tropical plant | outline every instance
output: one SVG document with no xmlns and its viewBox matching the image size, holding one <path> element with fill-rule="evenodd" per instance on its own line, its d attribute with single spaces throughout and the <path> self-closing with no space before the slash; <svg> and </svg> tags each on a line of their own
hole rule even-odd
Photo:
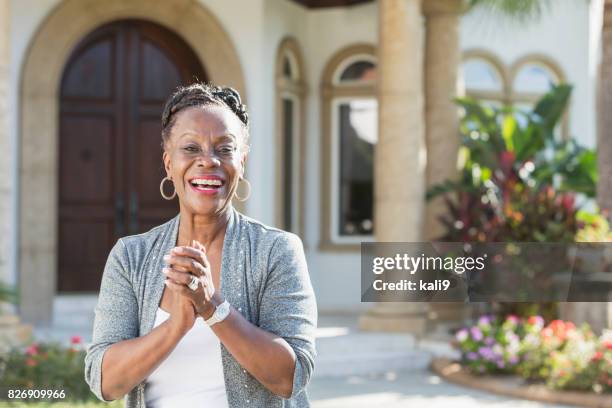
<svg viewBox="0 0 612 408">
<path fill-rule="evenodd" d="M 589 197 L 594 197 L 596 182 L 596 159 L 594 151 L 580 146 L 573 140 L 562 140 L 555 133 L 571 95 L 571 87 L 567 85 L 554 86 L 539 100 L 531 111 L 520 111 L 510 107 L 495 108 L 469 98 L 462 98 L 455 100 L 464 110 L 460 128 L 462 140 L 459 156 L 462 165 L 458 180 L 448 180 L 431 188 L 426 195 L 430 199 L 443 194 L 447 210 L 438 217 L 445 228 L 444 235 L 438 238 L 444 241 L 465 242 L 574 242 L 580 225 L 577 215 L 576 193 L 581 193 Z M 501 304 L 501 315 L 512 313 L 523 316 L 533 313 L 544 314 L 548 320 L 555 317 L 556 304 L 550 302 L 541 304 L 527 303 Z"/>
<path fill-rule="evenodd" d="M 427 193 L 428 199 L 444 194 L 448 213 L 440 217 L 441 221 L 446 227 L 445 240 L 460 241 L 573 241 L 575 232 L 575 193 L 581 193 L 589 197 L 594 197 L 597 178 L 595 152 L 579 145 L 573 140 L 562 140 L 554 134 L 571 95 L 571 87 L 566 84 L 551 87 L 550 92 L 543 96 L 531 111 L 525 112 L 508 107 L 500 108 L 490 107 L 471 98 L 459 98 L 455 100 L 465 111 L 461 121 L 462 145 L 459 152 L 461 170 L 459 180 L 448 180 L 431 188 Z M 454 200 L 447 193 L 455 193 Z"/>
</svg>

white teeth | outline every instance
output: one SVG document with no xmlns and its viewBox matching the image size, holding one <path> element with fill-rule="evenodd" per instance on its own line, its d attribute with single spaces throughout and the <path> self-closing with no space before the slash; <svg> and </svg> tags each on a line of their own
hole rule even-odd
<svg viewBox="0 0 612 408">
<path fill-rule="evenodd" d="M 192 184 L 203 185 L 220 186 L 222 185 L 222 181 L 221 180 L 203 179 L 196 179 L 191 181 Z"/>
</svg>

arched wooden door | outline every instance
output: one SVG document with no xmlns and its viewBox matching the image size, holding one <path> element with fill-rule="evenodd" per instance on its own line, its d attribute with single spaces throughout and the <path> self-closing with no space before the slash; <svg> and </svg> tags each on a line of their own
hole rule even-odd
<svg viewBox="0 0 612 408">
<path fill-rule="evenodd" d="M 60 102 L 59 189 L 58 292 L 98 291 L 105 262 L 112 245 L 120 237 L 145 231 L 168 220 L 178 212 L 177 200 L 165 201 L 160 196 L 159 183 L 165 175 L 161 158 L 160 117 L 164 102 L 176 86 L 207 78 L 198 59 L 188 45 L 174 33 L 156 24 L 138 20 L 122 20 L 99 27 L 79 43 L 66 64 L 62 80 Z"/>
</svg>

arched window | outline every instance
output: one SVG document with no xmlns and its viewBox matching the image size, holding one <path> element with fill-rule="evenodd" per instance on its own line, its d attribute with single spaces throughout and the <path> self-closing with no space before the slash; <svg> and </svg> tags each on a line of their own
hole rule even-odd
<svg viewBox="0 0 612 408">
<path fill-rule="evenodd" d="M 305 107 L 304 100 L 305 89 L 302 59 L 300 49 L 295 39 L 286 38 L 279 45 L 276 62 L 276 75 L 277 161 L 276 176 L 277 196 L 277 225 L 281 228 L 299 234 L 303 233 L 303 211 L 302 207 L 304 182 L 303 169 L 304 111 Z"/>
<path fill-rule="evenodd" d="M 508 98 L 509 88 L 506 71 L 502 63 L 493 55 L 487 52 L 481 51 L 469 51 L 464 54 L 463 62 L 461 68 L 462 73 L 459 77 L 462 81 L 462 87 L 467 96 L 486 102 L 490 105 L 499 107 L 505 104 L 509 103 Z"/>
<path fill-rule="evenodd" d="M 374 187 L 373 183 L 374 149 L 377 141 L 378 119 L 378 106 L 376 96 L 376 60 L 374 47 L 369 45 L 356 45 L 342 50 L 332 57 L 325 68 L 322 80 L 322 157 L 324 161 L 322 175 L 322 248 L 348 248 L 357 249 L 359 242 L 372 239 L 374 222 L 373 217 L 373 199 Z"/>
<path fill-rule="evenodd" d="M 492 106 L 511 106 L 524 111 L 531 110 L 533 106 L 552 86 L 564 82 L 564 74 L 552 60 L 544 56 L 534 55 L 526 56 L 518 60 L 508 68 L 494 55 L 490 52 L 477 50 L 471 50 L 464 53 L 462 67 L 462 84 L 466 95 L 486 102 Z M 568 115 L 566 111 L 560 127 L 562 137 L 568 137 Z"/>
<path fill-rule="evenodd" d="M 547 92 L 550 88 L 552 84 L 556 84 L 560 81 L 556 74 L 545 65 L 534 62 L 527 62 L 522 65 L 514 77 L 512 87 L 515 93 L 524 93 L 522 94 L 534 93 L 541 94 Z"/>
<path fill-rule="evenodd" d="M 554 62 L 547 57 L 536 55 L 523 57 L 515 62 L 510 69 L 510 79 L 512 84 L 511 91 L 511 97 L 514 102 L 535 102 L 554 85 L 564 82 L 564 75 Z"/>
</svg>

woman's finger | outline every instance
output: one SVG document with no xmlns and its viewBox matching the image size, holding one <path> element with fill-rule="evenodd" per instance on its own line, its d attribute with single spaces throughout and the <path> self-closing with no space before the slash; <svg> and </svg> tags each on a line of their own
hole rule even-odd
<svg viewBox="0 0 612 408">
<path fill-rule="evenodd" d="M 183 285 L 173 282 L 169 279 L 166 279 L 164 283 L 171 290 L 181 295 L 185 296 L 189 296 L 191 294 L 188 292 L 192 292 L 190 289 Z"/>
<path fill-rule="evenodd" d="M 203 275 L 207 274 L 207 268 L 198 261 L 192 258 L 188 257 L 175 255 L 174 254 L 164 256 L 164 260 L 168 265 L 172 265 L 173 268 L 179 271 L 188 272 L 192 273 L 197 276 Z"/>
<path fill-rule="evenodd" d="M 205 252 L 197 248 L 193 247 L 180 246 L 172 249 L 171 254 L 174 254 L 178 255 L 192 258 L 196 260 L 206 267 L 210 267 L 209 262 Z M 193 241 L 196 242 L 198 241 Z"/>
<path fill-rule="evenodd" d="M 177 271 L 171 268 L 163 268 L 162 271 L 168 278 L 175 282 L 179 284 L 188 285 L 191 281 L 191 277 L 194 276 L 186 272 L 183 272 Z"/>
</svg>

